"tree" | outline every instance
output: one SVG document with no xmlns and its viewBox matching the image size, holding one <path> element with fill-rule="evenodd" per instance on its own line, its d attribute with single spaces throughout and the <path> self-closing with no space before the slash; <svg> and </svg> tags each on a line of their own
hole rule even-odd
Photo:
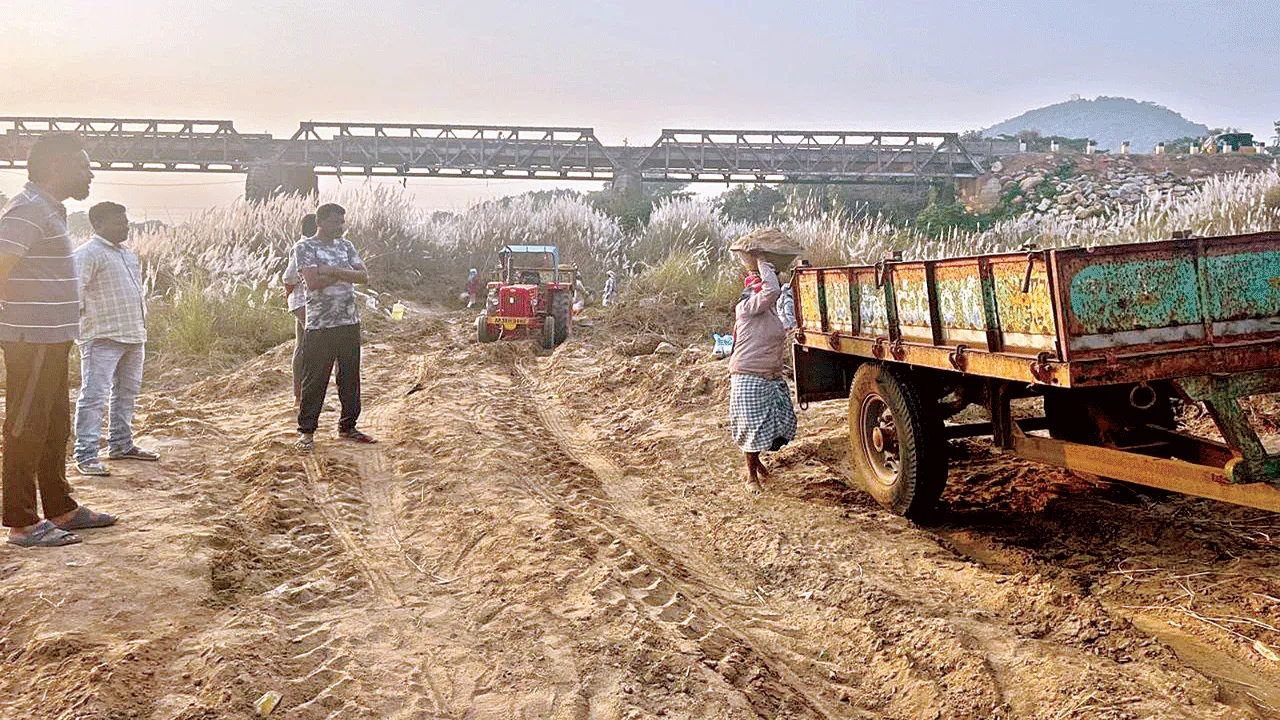
<svg viewBox="0 0 1280 720">
<path fill-rule="evenodd" d="M 738 185 L 720 195 L 716 200 L 717 210 L 728 219 L 758 224 L 763 224 L 774 217 L 776 208 L 786 200 L 784 194 L 774 186 L 766 185 Z"/>
<path fill-rule="evenodd" d="M 916 224 L 926 234 L 932 237 L 940 237 L 952 229 L 973 230 L 981 228 L 981 220 L 977 216 L 970 214 L 958 200 L 953 186 L 946 183 L 933 186 L 930 190 L 929 204 L 917 215 Z"/>
<path fill-rule="evenodd" d="M 685 183 L 671 182 L 645 182 L 635 191 L 618 191 L 611 187 L 601 191 L 589 193 L 586 197 L 596 209 L 616 219 L 621 227 L 627 231 L 635 230 L 647 224 L 655 204 L 663 200 L 688 197 L 692 194 L 687 191 Z"/>
</svg>

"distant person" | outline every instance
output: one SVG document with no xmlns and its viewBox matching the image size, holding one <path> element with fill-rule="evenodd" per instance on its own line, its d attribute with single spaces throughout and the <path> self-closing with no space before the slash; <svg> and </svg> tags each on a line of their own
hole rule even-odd
<svg viewBox="0 0 1280 720">
<path fill-rule="evenodd" d="M 9 528 L 7 543 L 23 547 L 62 546 L 80 542 L 80 537 L 70 531 L 113 525 L 117 518 L 87 509 L 74 501 L 66 475 L 66 448 L 71 429 L 68 378 L 68 357 L 72 342 L 78 337 L 80 300 L 64 201 L 69 198 L 86 199 L 93 176 L 88 155 L 73 134 L 45 134 L 34 142 L 27 158 L 30 183 L 0 211 L 0 290 L 5 301 L 0 305 L 0 338 L 6 366 L 6 411 L 3 429 L 2 500 L 3 525 Z"/>
<path fill-rule="evenodd" d="M 776 451 L 795 438 L 796 421 L 789 388 L 783 377 L 786 332 L 776 310 L 780 289 L 775 268 L 758 255 L 753 255 L 759 275 L 748 275 L 742 295 L 735 309 L 734 345 L 730 360 L 730 422 L 733 439 L 744 454 L 746 468 L 745 481 L 749 492 L 760 492 L 762 479 L 770 474 L 759 458 L 763 451 Z"/>
<path fill-rule="evenodd" d="M 299 403 L 301 398 L 302 364 L 302 350 L 305 337 L 306 319 L 306 287 L 297 268 L 295 254 L 291 251 L 287 265 L 282 278 L 284 285 L 288 310 L 295 316 L 295 345 L 292 356 L 293 391 L 295 404 Z M 304 216 L 301 225 L 301 239 L 315 237 L 317 230 L 316 216 L 313 212 Z"/>
<path fill-rule="evenodd" d="M 132 429 L 135 402 L 142 383 L 146 339 L 145 306 L 141 268 L 136 254 L 125 245 L 130 231 L 126 207 L 104 201 L 93 206 L 88 215 L 94 235 L 75 252 L 80 298 L 80 329 L 81 383 L 75 419 L 75 464 L 80 475 L 109 476 L 109 470 L 99 459 L 104 406 L 110 397 L 109 417 L 108 458 L 114 460 L 158 461 L 161 456 L 134 443 Z"/>
<path fill-rule="evenodd" d="M 317 231 L 314 237 L 301 240 L 295 244 L 293 252 L 296 266 L 306 285 L 305 324 L 306 330 L 303 344 L 302 379 L 298 421 L 299 439 L 296 447 L 304 453 L 314 450 L 314 438 L 331 374 L 336 362 L 338 391 L 341 405 L 338 433 L 340 438 L 362 443 L 377 442 L 356 428 L 361 409 L 360 388 L 360 319 L 354 284 L 368 282 L 367 271 L 353 244 L 345 238 L 345 208 L 329 202 L 316 210 Z"/>
<path fill-rule="evenodd" d="M 584 311 L 588 297 L 591 293 L 583 283 L 580 277 L 575 277 L 573 291 L 572 314 L 576 316 Z"/>
<path fill-rule="evenodd" d="M 468 273 L 468 277 L 466 282 L 467 308 L 473 308 L 477 302 L 481 292 L 482 285 L 477 268 L 471 268 Z"/>
<path fill-rule="evenodd" d="M 611 270 L 605 274 L 607 275 L 602 294 L 601 303 L 603 307 L 608 307 L 616 301 L 617 293 L 617 284 L 616 273 Z"/>
</svg>

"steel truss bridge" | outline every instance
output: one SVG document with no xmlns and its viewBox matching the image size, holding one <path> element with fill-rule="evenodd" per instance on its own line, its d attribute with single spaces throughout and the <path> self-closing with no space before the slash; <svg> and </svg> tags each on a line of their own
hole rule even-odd
<svg viewBox="0 0 1280 720">
<path fill-rule="evenodd" d="M 317 175 L 343 175 L 498 179 L 503 178 L 610 181 L 618 188 L 632 188 L 644 181 L 867 184 L 884 183 L 927 183 L 975 178 L 984 172 L 982 158 L 968 152 L 956 133 L 903 132 L 783 131 L 668 129 L 651 146 L 605 146 L 591 128 L 432 124 L 303 122 L 290 139 L 238 132 L 231 121 L 48 117 L 0 117 L 0 167 L 21 168 L 34 139 L 51 131 L 80 134 L 96 169 L 163 172 L 244 173 L 248 197 L 259 198 L 282 192 L 313 191 Z"/>
</svg>

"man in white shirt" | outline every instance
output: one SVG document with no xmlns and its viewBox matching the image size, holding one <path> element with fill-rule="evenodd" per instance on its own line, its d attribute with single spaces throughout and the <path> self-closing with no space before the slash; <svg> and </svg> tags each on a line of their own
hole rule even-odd
<svg viewBox="0 0 1280 720">
<path fill-rule="evenodd" d="M 108 448 L 108 458 L 115 460 L 157 461 L 160 455 L 133 444 L 132 428 L 135 401 L 141 386 L 146 343 L 145 304 L 140 266 L 136 253 L 124 246 L 129 234 L 129 224 L 126 208 L 115 203 L 103 202 L 91 207 L 89 217 L 94 236 L 75 252 L 80 298 L 80 323 L 81 385 L 75 420 L 75 460 L 78 471 L 84 475 L 109 476 L 109 470 L 98 458 L 102 432 L 104 404 L 110 396 Z"/>
</svg>

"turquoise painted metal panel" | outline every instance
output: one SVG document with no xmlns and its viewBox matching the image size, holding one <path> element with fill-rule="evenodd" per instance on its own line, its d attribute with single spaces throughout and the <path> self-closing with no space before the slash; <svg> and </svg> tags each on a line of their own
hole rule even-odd
<svg viewBox="0 0 1280 720">
<path fill-rule="evenodd" d="M 1070 279 L 1070 310 L 1079 335 L 1096 335 L 1200 324 L 1201 318 L 1196 268 L 1192 257 L 1173 257 L 1147 260 L 1117 260 L 1104 257 L 1080 270 Z"/>
<path fill-rule="evenodd" d="M 1280 316 L 1280 251 L 1247 251 L 1221 255 L 1211 255 L 1205 258 L 1206 278 L 1208 289 L 1208 312 L 1210 319 L 1216 322 L 1235 320 L 1268 318 Z"/>
</svg>

